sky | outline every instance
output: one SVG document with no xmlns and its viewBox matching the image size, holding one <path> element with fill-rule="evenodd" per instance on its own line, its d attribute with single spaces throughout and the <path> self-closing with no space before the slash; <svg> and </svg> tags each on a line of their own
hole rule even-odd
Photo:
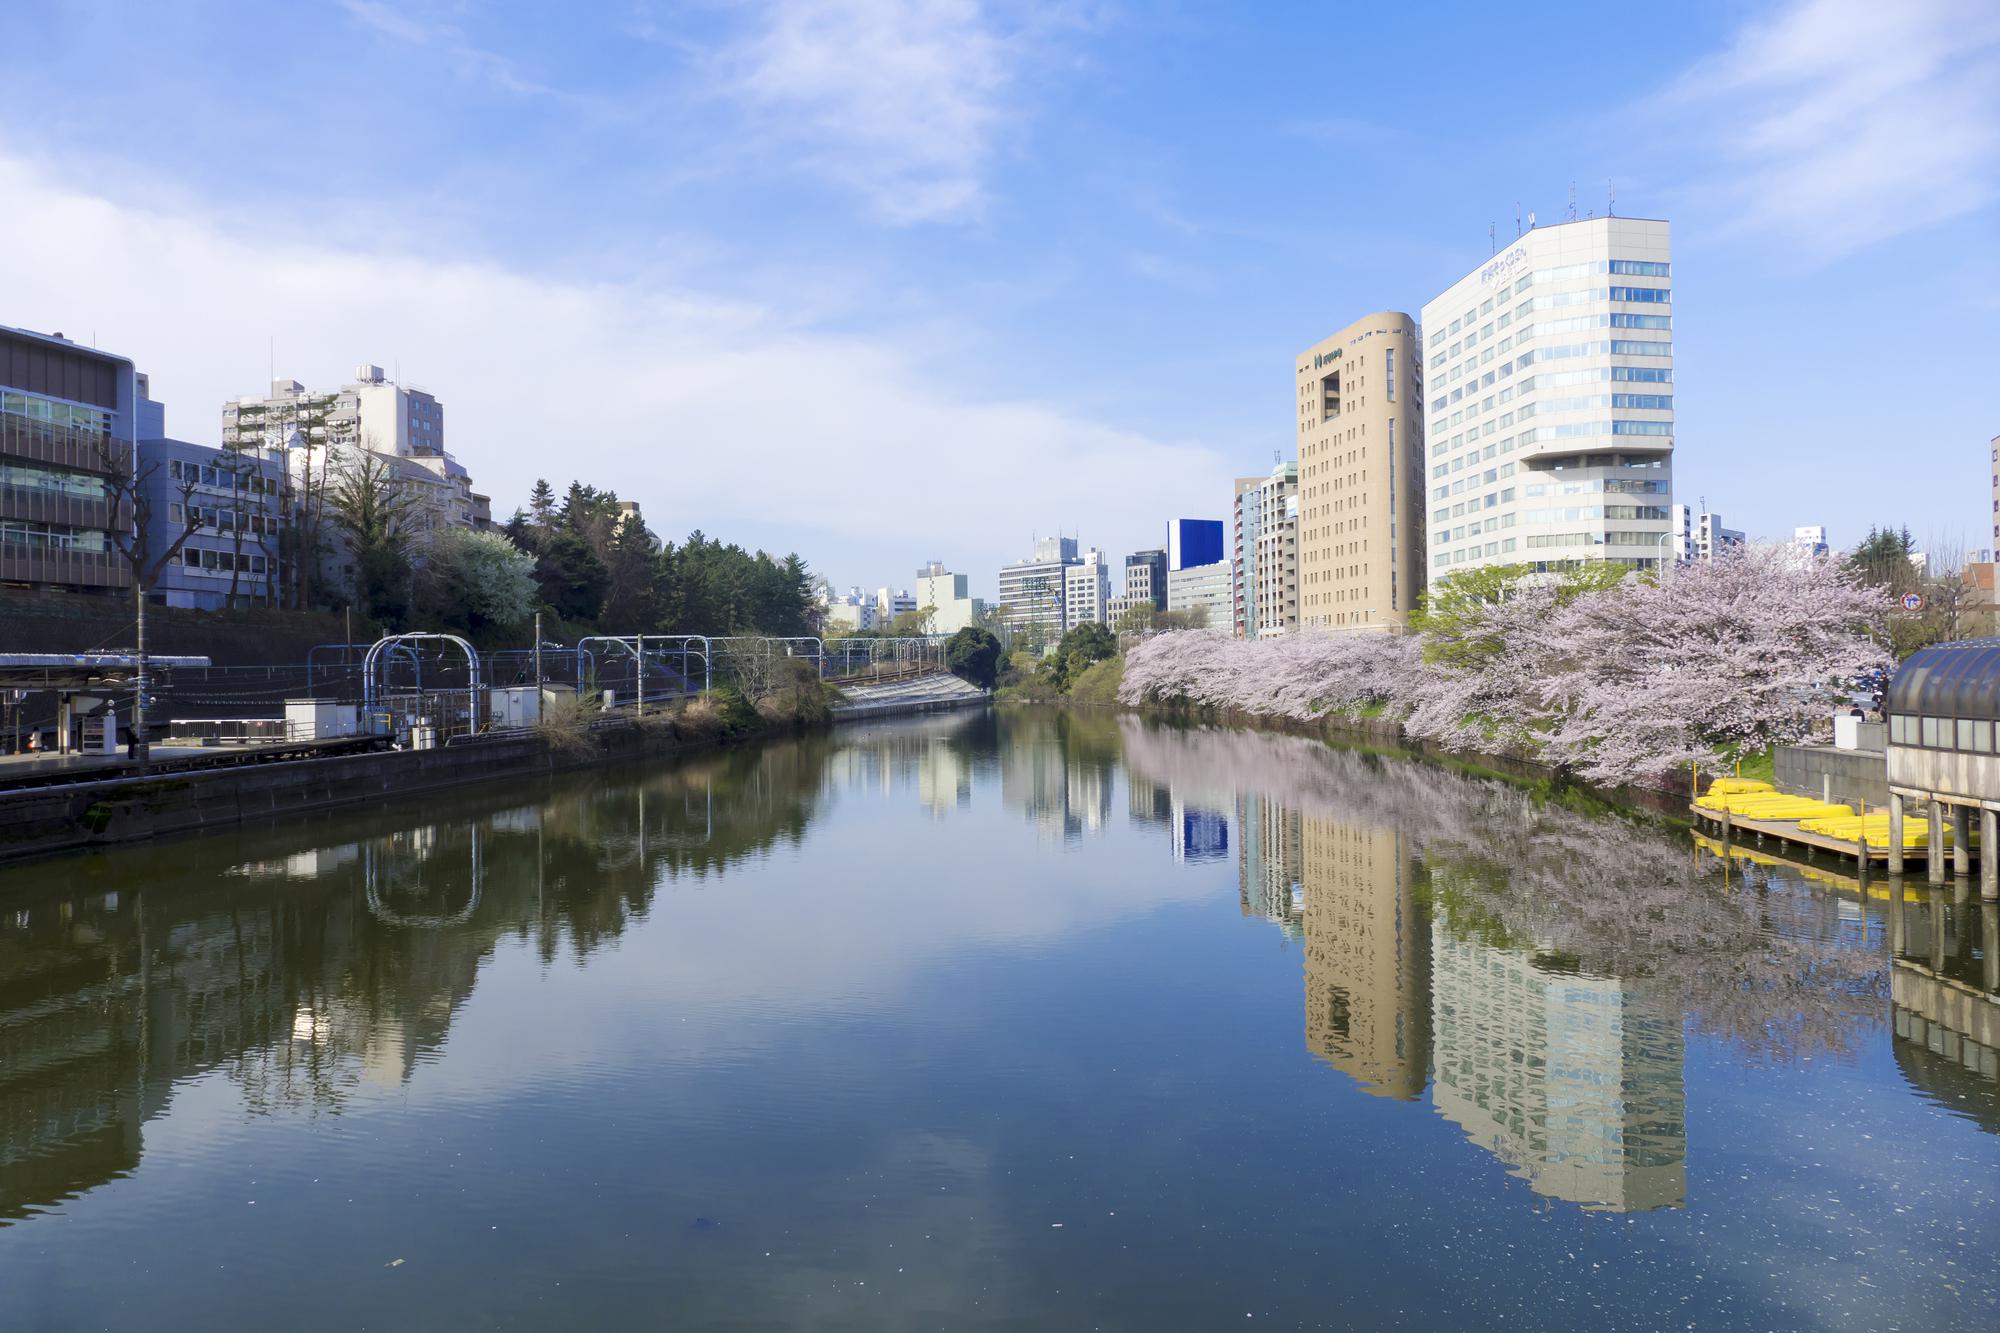
<svg viewBox="0 0 2000 1333">
<path fill-rule="evenodd" d="M 1377 309 L 1416 310 L 1513 236 L 1517 217 L 1616 212 L 1674 222 L 1677 495 L 1758 538 L 1821 522 L 1837 545 L 1893 523 L 1935 549 L 1987 547 L 1990 443 L 2000 422 L 2000 7 L 1983 0 L 1694 0 L 1640 11 L 1600 4 L 1409 6 L 1010 3 L 1005 0 L 614 0 L 575 6 L 517 0 L 51 1 L 7 20 L 9 90 L 0 110 L 0 324 L 58 332 L 134 358 L 180 439 L 218 442 L 221 404 L 279 376 L 330 389 L 375 362 L 440 396 L 449 446 L 505 515 L 538 479 L 584 481 L 641 502 L 650 527 L 672 541 L 692 531 L 804 558 L 838 585 L 909 585 L 920 563 L 939 558 L 990 597 L 1000 565 L 1058 530 L 1113 554 L 1162 544 L 1168 518 L 1226 516 L 1231 482 L 1292 455 L 1295 352 Z"/>
</svg>

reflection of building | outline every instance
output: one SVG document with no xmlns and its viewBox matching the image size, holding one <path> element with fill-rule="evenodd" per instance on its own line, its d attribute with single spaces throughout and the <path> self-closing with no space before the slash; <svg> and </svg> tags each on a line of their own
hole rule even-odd
<svg viewBox="0 0 2000 1333">
<path fill-rule="evenodd" d="M 1927 906 L 1897 904 L 1897 954 L 1891 976 L 1894 1057 L 1906 1080 L 1940 1104 L 2000 1134 L 2000 906 L 1979 902 L 1947 903 L 1943 891 L 1933 891 Z"/>
<path fill-rule="evenodd" d="M 1127 769 L 1126 778 L 1128 797 L 1128 817 L 1131 823 L 1142 826 L 1153 825 L 1164 827 L 1170 824 L 1173 818 L 1173 804 L 1170 790 L 1164 786 L 1153 783 Z"/>
<path fill-rule="evenodd" d="M 923 751 L 918 762 L 918 790 L 920 803 L 933 814 L 941 817 L 953 809 L 970 805 L 972 785 L 971 767 L 949 744 L 937 740 Z"/>
<path fill-rule="evenodd" d="M 1269 919 L 1279 924 L 1288 936 L 1299 934 L 1303 904 L 1300 816 L 1259 794 L 1247 792 L 1238 795 L 1237 806 L 1239 838 L 1238 849 L 1240 906 L 1244 915 Z"/>
<path fill-rule="evenodd" d="M 1595 1208 L 1628 1211 L 1683 1205 L 1686 1193 L 1683 1040 L 1680 1018 L 1651 1013 L 1622 981 L 1567 973 L 1546 958 L 1458 938 L 1439 920 L 1432 929 L 1433 1101 L 1439 1113 L 1462 1127 L 1473 1142 L 1502 1160 L 1537 1193 Z"/>
<path fill-rule="evenodd" d="M 1229 826 L 1227 816 L 1220 812 L 1188 807 L 1177 797 L 1173 797 L 1170 825 L 1173 841 L 1173 854 L 1176 862 L 1191 863 L 1221 860 L 1229 854 Z"/>
<path fill-rule="evenodd" d="M 1414 897 L 1415 857 L 1406 836 L 1395 829 L 1363 828 L 1309 815 L 1301 821 L 1305 946 L 1305 1038 L 1308 1049 L 1353 1078 L 1372 1093 L 1412 1100 L 1421 1094 L 1428 1074 L 1430 1050 L 1430 928 Z"/>
</svg>

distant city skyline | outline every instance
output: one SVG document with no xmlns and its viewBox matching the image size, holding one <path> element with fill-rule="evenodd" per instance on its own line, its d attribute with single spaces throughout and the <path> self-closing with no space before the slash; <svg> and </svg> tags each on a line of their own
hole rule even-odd
<svg viewBox="0 0 2000 1333">
<path fill-rule="evenodd" d="M 837 585 L 880 583 L 936 556 L 993 597 L 997 569 L 1055 524 L 1114 555 L 1161 545 L 1169 517 L 1225 515 L 1232 477 L 1263 473 L 1295 440 L 1288 360 L 1371 310 L 1415 310 L 1528 225 L 1612 211 L 1674 223 L 1677 499 L 1701 496 L 1755 541 L 1823 522 L 1840 547 L 1882 522 L 1971 537 L 1987 528 L 1990 337 L 2000 265 L 1992 246 L 2000 152 L 2000 11 L 1941 0 L 1691 4 L 1649 16 L 1645 61 L 1608 78 L 1601 8 L 1562 4 L 1533 24 L 1412 12 L 1045 12 L 996 3 L 932 8 L 882 0 L 565 14 L 513 0 L 398 5 L 343 0 L 252 23 L 232 7 L 33 6 L 10 27 L 11 110 L 0 111 L 0 165 L 11 185 L 0 241 L 13 260 L 0 320 L 131 356 L 194 443 L 215 443 L 219 407 L 282 376 L 324 386 L 371 360 L 451 403 L 454 448 L 504 516 L 539 477 L 615 488 L 671 540 L 695 528 L 805 559 Z M 1852 395 L 1843 329 L 1868 343 L 1871 375 L 1926 386 L 1925 395 Z M 1491 81 L 1499 68 L 1591 71 L 1522 102 Z M 1891 312 L 1916 315 L 1921 338 L 1872 339 Z"/>
</svg>

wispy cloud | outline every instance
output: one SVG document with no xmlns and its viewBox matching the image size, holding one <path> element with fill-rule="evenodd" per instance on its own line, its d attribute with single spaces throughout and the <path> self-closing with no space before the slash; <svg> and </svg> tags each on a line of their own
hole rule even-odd
<svg viewBox="0 0 2000 1333">
<path fill-rule="evenodd" d="M 524 96 L 544 96 L 571 99 L 575 97 L 523 74 L 515 60 L 474 43 L 458 25 L 419 18 L 407 6 L 401 7 L 379 0 L 338 0 L 341 9 L 357 22 L 390 40 L 437 51 L 462 78 L 486 83 L 501 91 Z"/>
<path fill-rule="evenodd" d="M 1798 252 L 1821 260 L 1985 208 L 1994 200 L 2000 172 L 2000 8 L 1986 0 L 1802 0 L 1740 30 L 1727 49 L 1693 68 L 1648 110 L 1691 127 L 1719 163 L 1703 183 L 1739 229 L 1769 232 Z"/>
<path fill-rule="evenodd" d="M 1025 22 L 1006 23 L 980 0 L 777 0 L 749 33 L 723 51 L 718 65 L 724 91 L 748 109 L 759 129 L 798 153 L 812 170 L 863 196 L 882 217 L 901 223 L 962 219 L 977 215 L 985 202 L 987 173 L 1001 135 L 1018 109 L 1011 99 L 1043 29 Z"/>
</svg>

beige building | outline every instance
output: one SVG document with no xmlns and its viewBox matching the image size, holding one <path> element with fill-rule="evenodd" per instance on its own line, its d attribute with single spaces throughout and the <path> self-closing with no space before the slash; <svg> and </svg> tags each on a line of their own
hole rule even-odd
<svg viewBox="0 0 2000 1333">
<path fill-rule="evenodd" d="M 1297 536 L 1299 625 L 1302 629 L 1402 631 L 1425 579 L 1423 413 L 1423 381 L 1416 321 L 1402 312 L 1378 312 L 1301 352 L 1296 361 L 1299 516 Z"/>
<path fill-rule="evenodd" d="M 2000 552 L 2000 436 L 1995 436 L 1991 442 L 1992 461 L 1993 539 L 1993 548 Z"/>
<path fill-rule="evenodd" d="M 1362 827 L 1309 815 L 1302 820 L 1305 1040 L 1309 1051 L 1353 1078 L 1370 1094 L 1412 1101 L 1422 1095 L 1430 1071 L 1430 928 L 1414 893 L 1418 862 L 1406 836 L 1395 829 Z"/>
</svg>

